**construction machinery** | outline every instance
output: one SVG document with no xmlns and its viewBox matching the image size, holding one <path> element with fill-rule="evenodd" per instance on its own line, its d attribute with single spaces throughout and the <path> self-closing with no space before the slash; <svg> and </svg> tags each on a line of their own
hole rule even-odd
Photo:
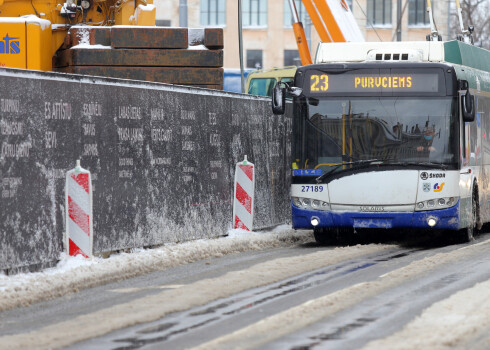
<svg viewBox="0 0 490 350">
<path fill-rule="evenodd" d="M 336 1 L 318 0 L 302 0 L 303 3 L 319 35 L 322 42 L 363 42 L 364 38 L 345 0 Z M 277 82 L 287 82 L 292 81 L 296 72 L 296 67 L 286 67 L 281 69 L 275 68 L 268 70 L 257 71 L 250 74 L 247 80 L 247 86 L 245 92 L 249 94 L 267 96 L 271 96 L 273 88 Z M 295 36 L 302 66 L 312 64 L 312 61 L 303 26 L 299 18 L 294 0 L 289 0 L 289 4 L 293 18 L 293 29 Z"/>
<path fill-rule="evenodd" d="M 316 30 L 319 35 L 321 42 L 325 43 L 334 42 L 363 42 L 364 38 L 350 9 L 345 0 L 301 0 L 305 7 Z M 312 64 L 312 61 L 302 23 L 300 22 L 296 7 L 294 0 L 289 0 L 289 4 L 293 15 L 293 27 L 300 56 L 302 65 Z"/>
<path fill-rule="evenodd" d="M 34 69 L 47 71 L 52 70 L 52 58 L 56 52 L 63 44 L 69 28 L 76 24 L 84 24 L 92 26 L 130 25 L 147 26 L 155 26 L 155 8 L 152 0 L 136 0 L 132 1 L 122 0 L 68 0 L 64 3 L 59 0 L 0 0 L 0 9 L 1 13 L 0 24 L 0 66 L 5 67 Z"/>
<path fill-rule="evenodd" d="M 155 7 L 152 0 L 65 0 L 20 0 L 0 0 L 0 67 L 17 68 L 97 76 L 150 81 L 223 90 L 223 29 L 218 28 L 195 29 L 159 27 L 155 26 Z"/>
</svg>

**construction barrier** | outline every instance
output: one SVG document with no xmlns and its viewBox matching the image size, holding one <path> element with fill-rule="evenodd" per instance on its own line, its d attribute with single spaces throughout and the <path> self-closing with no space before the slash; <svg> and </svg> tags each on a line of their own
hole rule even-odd
<svg viewBox="0 0 490 350">
<path fill-rule="evenodd" d="M 81 255 L 87 258 L 91 258 L 93 254 L 93 208 L 91 176 L 90 172 L 80 167 L 80 160 L 77 160 L 76 167 L 66 173 L 65 205 L 66 219 L 66 248 L 68 255 L 72 256 Z"/>
<path fill-rule="evenodd" d="M 248 162 L 246 155 L 243 162 L 237 163 L 235 170 L 234 192 L 233 215 L 234 229 L 244 229 L 248 231 L 253 231 L 254 201 L 255 179 L 255 168 L 253 163 Z"/>
<path fill-rule="evenodd" d="M 0 270 L 13 270 L 28 266 L 37 268 L 54 263 L 63 250 L 65 229 L 65 174 L 73 165 L 73 160 L 80 159 L 83 167 L 91 172 L 93 191 L 93 229 L 96 234 L 93 238 L 93 253 L 99 253 L 225 235 L 232 227 L 235 164 L 246 154 L 257 166 L 255 178 L 254 230 L 281 224 L 290 221 L 289 187 L 290 181 L 290 144 L 291 122 L 290 111 L 283 116 L 273 116 L 269 99 L 219 91 L 154 83 L 9 69 L 0 69 L 0 85 L 7 88 L 0 90 L 0 174 L 1 183 L 0 216 Z"/>
</svg>

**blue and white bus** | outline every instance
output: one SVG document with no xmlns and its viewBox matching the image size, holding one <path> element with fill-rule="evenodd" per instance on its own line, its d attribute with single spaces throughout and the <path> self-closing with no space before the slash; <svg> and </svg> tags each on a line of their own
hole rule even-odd
<svg viewBox="0 0 490 350">
<path fill-rule="evenodd" d="M 335 242 L 339 239 L 352 237 L 356 229 L 401 228 L 439 230 L 458 237 L 461 242 L 473 239 L 473 231 L 490 221 L 490 52 L 459 41 L 442 42 L 429 41 L 417 43 L 338 43 L 320 44 L 315 64 L 298 68 L 294 81 L 287 88 L 293 95 L 292 176 L 291 195 L 293 228 L 314 229 L 315 239 L 320 243 Z M 284 88 L 279 85 L 274 89 L 273 108 L 275 114 L 284 112 Z"/>
</svg>

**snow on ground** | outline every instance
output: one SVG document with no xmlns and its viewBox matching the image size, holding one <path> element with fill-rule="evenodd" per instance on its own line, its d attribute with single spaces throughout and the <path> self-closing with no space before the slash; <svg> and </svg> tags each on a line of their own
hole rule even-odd
<svg viewBox="0 0 490 350">
<path fill-rule="evenodd" d="M 149 295 L 88 313 L 83 313 L 54 324 L 50 324 L 39 329 L 24 333 L 0 336 L 0 349 L 52 349 L 65 347 L 78 342 L 100 336 L 132 325 L 156 321 L 169 314 L 186 310 L 209 303 L 218 299 L 232 296 L 249 289 L 267 285 L 330 265 L 395 248 L 395 246 L 375 244 L 340 247 L 332 249 L 307 249 L 301 254 L 291 255 L 270 260 L 263 261 L 244 269 L 232 270 L 216 277 L 200 279 L 189 284 L 164 286 L 161 292 Z M 237 237 L 231 237 L 230 245 L 240 245 L 242 241 L 237 241 Z M 277 245 L 277 236 L 273 241 L 273 246 Z M 292 240 L 295 241 L 299 238 L 293 235 Z M 249 237 L 253 242 L 257 237 Z M 254 338 L 256 333 L 249 336 Z M 89 278 L 94 278 L 93 273 Z M 294 318 L 291 323 L 296 323 Z"/>
<path fill-rule="evenodd" d="M 80 256 L 72 257 L 61 254 L 59 262 L 56 267 L 40 272 L 20 274 L 11 276 L 0 275 L 0 311 L 22 306 L 72 293 L 79 290 L 120 280 L 204 259 L 251 250 L 259 250 L 292 244 L 312 241 L 311 231 L 295 231 L 288 226 L 282 225 L 272 230 L 264 232 L 251 232 L 240 230 L 231 230 L 227 238 L 199 240 L 176 244 L 170 244 L 154 249 L 135 249 L 130 253 L 124 253 L 113 255 L 106 259 L 100 258 L 86 259 Z"/>
<path fill-rule="evenodd" d="M 294 332 L 381 293 L 409 281 L 420 277 L 431 272 L 442 265 L 452 263 L 470 256 L 476 252 L 489 251 L 490 239 L 479 243 L 466 246 L 453 251 L 441 253 L 411 262 L 410 264 L 394 270 L 371 281 L 359 283 L 306 302 L 279 313 L 267 317 L 258 322 L 196 347 L 192 350 L 213 350 L 239 348 L 243 350 L 260 348 L 269 342 Z M 447 318 L 447 322 L 443 322 L 443 326 L 439 327 L 441 307 L 437 308 L 433 311 L 414 327 L 387 343 L 375 342 L 365 350 L 449 349 L 455 342 L 446 347 L 441 346 L 454 336 L 458 342 L 467 342 L 475 337 L 472 336 L 490 328 L 490 295 L 489 280 L 467 291 L 449 302 L 443 317 Z M 465 326 L 451 336 L 447 336 L 455 325 L 464 322 Z M 469 304 L 466 301 L 473 297 L 475 301 Z M 455 314 L 450 313 L 453 307 Z M 480 347 L 486 350 L 490 347 Z M 438 333 L 434 336 L 431 332 Z"/>
<path fill-rule="evenodd" d="M 396 350 L 425 349 L 438 350 L 459 348 L 476 349 L 490 349 L 490 280 L 477 284 L 471 288 L 455 293 L 450 297 L 434 304 L 425 310 L 421 315 L 411 322 L 402 330 L 384 339 L 371 342 L 362 350 L 374 350 L 385 349 Z M 468 339 L 477 339 L 476 344 L 468 347 Z"/>
</svg>

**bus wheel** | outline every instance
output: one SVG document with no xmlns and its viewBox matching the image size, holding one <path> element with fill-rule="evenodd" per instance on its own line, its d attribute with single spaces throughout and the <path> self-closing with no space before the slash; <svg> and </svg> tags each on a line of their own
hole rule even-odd
<svg viewBox="0 0 490 350">
<path fill-rule="evenodd" d="M 313 232 L 314 233 L 314 237 L 316 242 L 321 245 L 334 245 L 338 243 L 337 231 L 336 229 L 320 228 L 315 228 Z"/>
<path fill-rule="evenodd" d="M 351 245 L 355 245 L 358 243 L 358 239 L 359 237 L 355 232 L 353 228 L 349 228 L 345 227 L 347 228 L 342 228 L 338 230 L 338 239 L 339 243 L 345 246 Z"/>
<path fill-rule="evenodd" d="M 473 235 L 476 224 L 477 214 L 477 208 L 476 204 L 475 195 L 473 195 L 472 198 L 472 205 L 470 223 L 469 227 L 460 230 L 459 232 L 458 243 L 466 243 L 471 241 L 474 240 L 474 239 Z"/>
</svg>

